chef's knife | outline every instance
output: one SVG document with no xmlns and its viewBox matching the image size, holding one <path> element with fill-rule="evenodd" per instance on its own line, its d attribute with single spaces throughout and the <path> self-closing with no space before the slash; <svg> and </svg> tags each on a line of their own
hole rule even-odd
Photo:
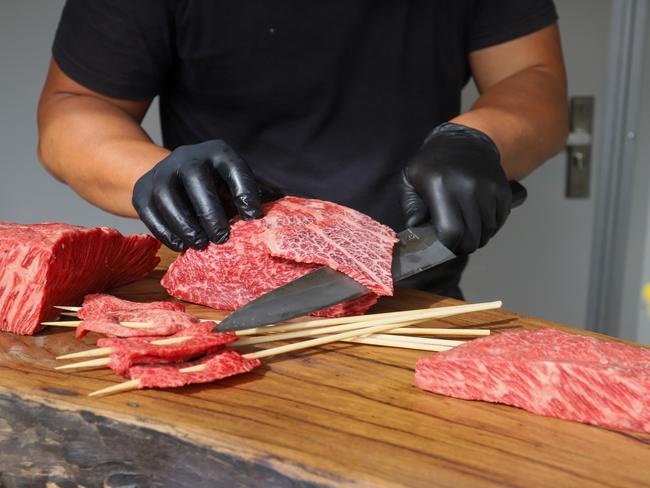
<svg viewBox="0 0 650 488">
<path fill-rule="evenodd" d="M 325 266 L 259 297 L 230 314 L 214 330 L 218 332 L 242 330 L 284 321 L 335 305 L 345 301 L 357 298 L 370 292 L 367 288 L 345 274 Z M 455 258 L 455 254 L 441 243 L 438 239 L 431 224 L 406 229 L 398 234 L 400 241 L 395 247 L 392 268 L 393 281 L 397 282 Z M 512 208 L 522 205 L 527 196 L 527 190 L 515 180 L 509 183 L 512 193 Z"/>
</svg>

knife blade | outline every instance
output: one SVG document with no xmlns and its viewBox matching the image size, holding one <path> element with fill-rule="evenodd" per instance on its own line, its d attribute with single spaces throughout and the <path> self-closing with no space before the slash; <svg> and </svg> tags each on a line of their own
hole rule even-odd
<svg viewBox="0 0 650 488">
<path fill-rule="evenodd" d="M 263 295 L 234 311 L 215 328 L 214 332 L 234 331 L 247 329 L 284 321 L 335 305 L 345 301 L 361 297 L 370 292 L 367 288 L 345 274 L 327 267 L 322 267 Z M 440 242 L 431 224 L 406 229 L 398 234 L 400 242 L 395 246 L 392 265 L 393 282 L 397 282 L 455 258 L 455 254 Z M 514 181 L 509 183 L 513 194 L 512 208 L 522 205 L 527 196 L 526 188 Z"/>
</svg>

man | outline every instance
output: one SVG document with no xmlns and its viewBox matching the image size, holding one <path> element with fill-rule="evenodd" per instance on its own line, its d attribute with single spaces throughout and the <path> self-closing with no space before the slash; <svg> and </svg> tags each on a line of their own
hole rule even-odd
<svg viewBox="0 0 650 488">
<path fill-rule="evenodd" d="M 522 178 L 560 149 L 567 135 L 566 84 L 554 6 L 551 0 L 379 1 L 254 1 L 68 0 L 55 38 L 52 60 L 39 107 L 39 157 L 50 172 L 95 205 L 115 214 L 141 218 L 157 238 L 178 251 L 228 239 L 227 204 L 232 202 L 243 219 L 260 217 L 260 184 L 290 193 L 334 201 L 357 209 L 398 230 L 430 219 L 444 244 L 463 256 L 486 244 L 508 217 L 510 202 L 507 180 Z M 449 296 L 460 296 L 459 277 L 467 260 L 464 256 L 419 278 L 418 286 Z M 159 94 L 164 148 L 153 143 L 139 125 L 153 98 Z M 472 75 L 482 95 L 468 112 L 460 114 L 460 91 Z"/>
</svg>

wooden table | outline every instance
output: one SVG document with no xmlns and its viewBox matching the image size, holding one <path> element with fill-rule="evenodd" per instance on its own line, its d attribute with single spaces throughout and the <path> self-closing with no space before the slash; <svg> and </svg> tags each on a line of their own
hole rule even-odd
<svg viewBox="0 0 650 488">
<path fill-rule="evenodd" d="M 0 487 L 72 486 L 144 487 L 325 486 L 543 486 L 650 486 L 650 436 L 606 429 L 537 416 L 515 408 L 479 402 L 463 401 L 425 393 L 414 386 L 414 363 L 424 352 L 347 344 L 338 344 L 269 360 L 255 372 L 211 385 L 197 385 L 169 391 L 142 390 L 98 399 L 87 398 L 87 393 L 123 380 L 105 370 L 70 373 L 53 371 L 56 355 L 93 347 L 96 335 L 77 342 L 69 329 L 50 328 L 31 338 L 3 334 L 0 338 Z M 556 327 L 579 333 L 583 332 L 504 311 L 490 311 L 444 320 L 447 325 L 488 327 L 495 330 L 519 327 Z M 381 300 L 377 312 L 454 304 L 458 302 L 411 290 L 401 290 L 393 298 Z M 162 271 L 156 271 L 150 278 L 114 291 L 117 296 L 142 301 L 167 297 L 158 284 Z M 223 314 L 192 304 L 190 312 L 219 319 Z"/>
</svg>

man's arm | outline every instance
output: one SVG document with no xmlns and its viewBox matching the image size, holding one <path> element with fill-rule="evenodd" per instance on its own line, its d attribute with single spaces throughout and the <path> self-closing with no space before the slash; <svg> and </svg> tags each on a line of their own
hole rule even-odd
<svg viewBox="0 0 650 488">
<path fill-rule="evenodd" d="M 502 165 L 509 179 L 521 179 L 562 148 L 568 133 L 568 119 L 566 78 L 557 25 L 553 25 L 532 34 L 501 44 L 472 52 L 469 57 L 472 73 L 481 95 L 469 111 L 454 118 L 451 122 L 471 127 L 485 133 L 494 141 L 500 152 Z"/>
<path fill-rule="evenodd" d="M 50 173 L 73 188 L 77 193 L 90 202 L 103 209 L 122 216 L 138 217 L 131 203 L 133 187 L 138 178 L 169 154 L 168 150 L 153 143 L 139 124 L 152 101 L 133 101 L 107 97 L 84 87 L 65 75 L 52 60 L 39 104 L 38 113 L 39 140 L 38 151 L 40 160 Z"/>
</svg>

